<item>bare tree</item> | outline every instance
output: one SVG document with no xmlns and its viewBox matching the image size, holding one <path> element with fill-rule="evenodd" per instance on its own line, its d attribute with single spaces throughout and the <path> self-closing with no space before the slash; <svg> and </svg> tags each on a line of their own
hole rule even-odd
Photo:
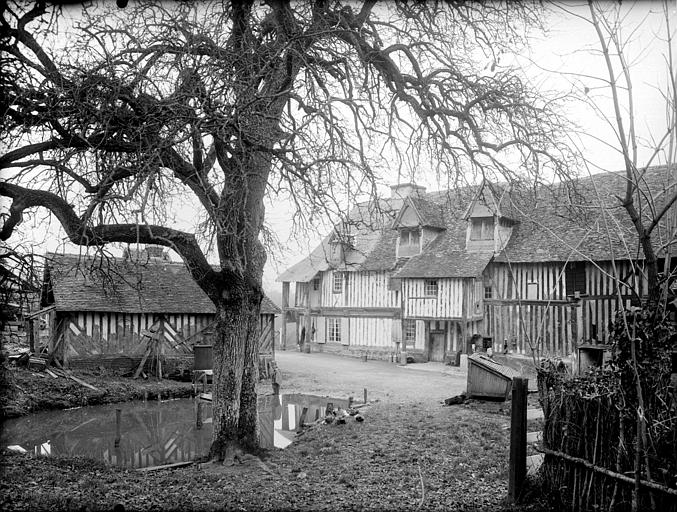
<svg viewBox="0 0 677 512">
<path fill-rule="evenodd" d="M 218 334 L 214 349 L 215 373 L 214 430 L 211 457 L 223 459 L 236 444 L 250 450 L 257 445 L 256 405 L 258 317 L 265 252 L 259 238 L 264 217 L 263 200 L 266 192 L 286 191 L 306 211 L 341 211 L 348 200 L 362 193 L 374 194 L 383 169 L 405 169 L 428 165 L 452 185 L 480 173 L 491 179 L 532 182 L 569 176 L 569 154 L 561 133 L 564 124 L 557 112 L 557 100 L 534 91 L 511 69 L 496 67 L 501 55 L 526 43 L 528 30 L 539 23 L 539 6 L 433 2 L 377 4 L 374 0 L 361 3 L 287 1 L 181 4 L 145 3 L 123 12 L 98 7 L 84 13 L 82 21 L 67 34 L 57 33 L 44 2 L 6 7 L 2 13 L 2 127 L 0 137 L 7 149 L 0 157 L 0 167 L 9 178 L 0 184 L 0 194 L 13 200 L 0 232 L 0 239 L 7 240 L 26 212 L 38 206 L 52 211 L 74 244 L 99 247 L 112 242 L 160 244 L 174 249 L 218 310 Z M 180 231 L 173 226 L 165 204 L 190 192 L 201 208 L 201 232 Z M 209 265 L 204 248 L 214 246 L 220 264 L 216 270 Z"/>
<path fill-rule="evenodd" d="M 599 60 L 601 76 L 591 74 L 571 76 L 575 88 L 580 91 L 582 98 L 608 127 L 612 136 L 602 142 L 615 151 L 622 159 L 626 185 L 624 193 L 616 197 L 616 205 L 624 209 L 634 228 L 644 261 L 650 301 L 655 303 L 661 298 L 661 288 L 670 269 L 670 253 L 674 251 L 677 236 L 674 205 L 677 200 L 677 168 L 674 163 L 677 152 L 677 74 L 674 67 L 673 43 L 675 27 L 671 26 L 670 9 L 666 2 L 651 4 L 652 9 L 645 9 L 646 5 L 630 6 L 588 0 L 586 10 L 574 10 L 567 4 L 558 5 L 568 16 L 582 20 L 595 33 L 595 47 L 589 52 Z M 637 83 L 645 80 L 634 71 L 630 48 L 639 36 L 651 34 L 655 40 L 652 48 L 661 48 L 664 66 L 660 71 L 666 82 L 653 84 L 652 94 L 656 104 L 665 104 L 665 122 L 651 127 L 638 126 L 638 108 Z M 667 187 L 657 196 L 648 196 L 644 178 L 648 168 L 664 164 Z M 653 9 L 653 20 L 663 16 L 662 22 L 648 27 L 647 18 Z M 629 14 L 633 9 L 642 14 L 641 19 L 633 22 Z M 659 268 L 659 255 L 656 250 L 666 256 L 664 269 Z M 583 155 L 585 165 L 599 167 L 600 163 L 591 161 Z M 657 247 L 656 240 L 668 240 L 668 246 Z M 599 134 L 591 134 L 599 140 Z"/>
</svg>

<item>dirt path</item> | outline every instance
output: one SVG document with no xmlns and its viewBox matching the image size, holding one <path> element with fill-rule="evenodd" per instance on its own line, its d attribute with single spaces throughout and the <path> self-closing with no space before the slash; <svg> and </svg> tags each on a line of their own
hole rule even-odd
<svg viewBox="0 0 677 512">
<path fill-rule="evenodd" d="M 446 366 L 441 363 L 421 363 L 404 366 L 382 361 L 370 361 L 364 362 L 360 359 L 320 353 L 307 354 L 294 351 L 276 351 L 276 359 L 283 375 L 282 392 L 300 392 L 340 398 L 353 396 L 357 402 L 363 401 L 363 389 L 367 387 L 369 400 L 377 399 L 388 402 L 439 401 L 458 394 L 466 389 L 466 373 L 465 369 Z"/>
</svg>

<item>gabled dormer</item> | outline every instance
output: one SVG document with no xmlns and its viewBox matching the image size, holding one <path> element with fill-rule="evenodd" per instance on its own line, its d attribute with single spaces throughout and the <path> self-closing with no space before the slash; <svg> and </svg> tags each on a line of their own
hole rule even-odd
<svg viewBox="0 0 677 512">
<path fill-rule="evenodd" d="M 411 257 L 421 253 L 427 245 L 446 229 L 443 214 L 440 206 L 422 197 L 418 193 L 409 196 L 405 199 L 392 227 L 398 231 L 398 237 L 396 247 L 396 258 Z"/>
<path fill-rule="evenodd" d="M 328 257 L 328 261 L 332 267 L 337 267 L 345 264 L 348 256 L 349 252 L 355 250 L 355 236 L 351 231 L 351 227 L 348 222 L 344 222 L 337 226 L 336 226 L 329 240 L 329 245 L 330 249 Z"/>
<path fill-rule="evenodd" d="M 505 202 L 507 191 L 499 188 L 484 180 L 468 208 L 464 217 L 467 222 L 466 241 L 466 250 L 470 252 L 492 252 L 496 255 L 503 250 L 509 241 L 515 221 L 502 210 L 502 206 Z"/>
</svg>

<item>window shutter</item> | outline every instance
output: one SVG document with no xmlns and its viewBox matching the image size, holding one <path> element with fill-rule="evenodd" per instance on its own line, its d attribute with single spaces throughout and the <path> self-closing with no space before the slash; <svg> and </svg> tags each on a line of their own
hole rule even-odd
<svg viewBox="0 0 677 512">
<path fill-rule="evenodd" d="M 326 343 L 326 324 L 325 317 L 320 316 L 316 317 L 315 338 L 317 343 Z"/>
<path fill-rule="evenodd" d="M 350 339 L 349 334 L 350 336 L 349 323 L 349 318 L 343 316 L 340 323 L 341 343 L 343 345 L 350 345 Z"/>
</svg>

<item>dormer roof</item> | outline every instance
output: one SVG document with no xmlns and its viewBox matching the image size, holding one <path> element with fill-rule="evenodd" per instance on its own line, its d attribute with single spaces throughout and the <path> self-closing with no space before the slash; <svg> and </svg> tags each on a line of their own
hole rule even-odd
<svg viewBox="0 0 677 512">
<path fill-rule="evenodd" d="M 415 213 L 419 226 L 440 230 L 445 230 L 447 226 L 444 215 L 444 206 L 424 198 L 415 196 L 409 196 L 406 199 L 393 224 L 393 229 L 397 229 L 401 226 L 403 217 L 409 209 Z"/>
<path fill-rule="evenodd" d="M 493 216 L 502 217 L 507 216 L 507 212 L 502 211 L 504 197 L 510 192 L 485 179 L 484 179 L 474 196 L 464 215 L 464 220 L 468 220 L 472 217 L 484 217 Z"/>
<path fill-rule="evenodd" d="M 472 276 L 492 258 L 496 262 L 527 263 L 642 258 L 641 254 L 627 251 L 636 244 L 636 231 L 622 208 L 618 208 L 618 194 L 622 194 L 626 183 L 623 172 L 597 174 L 569 184 L 540 185 L 529 190 L 520 191 L 484 181 L 480 186 L 464 187 L 450 191 L 415 193 L 404 200 L 385 199 L 359 205 L 351 214 L 350 219 L 369 217 L 368 212 L 377 212 L 381 221 L 376 223 L 362 222 L 352 225 L 356 250 L 349 251 L 348 260 L 341 269 L 360 271 L 392 271 L 401 269 L 408 275 L 422 275 L 440 277 L 444 275 Z M 479 257 L 466 247 L 467 220 L 480 211 L 473 209 L 481 200 L 486 209 L 511 222 L 511 233 L 506 245 L 496 254 L 488 250 Z M 402 218 L 405 201 L 411 215 L 411 224 L 440 228 L 440 234 L 423 249 L 422 253 L 398 265 L 397 252 L 397 221 Z M 279 277 L 280 281 L 309 281 L 317 272 L 330 268 L 327 259 L 330 244 L 328 236 L 304 261 L 300 262 Z M 639 186 L 642 194 L 655 198 L 657 210 L 663 207 L 674 186 L 667 167 L 652 167 L 644 172 Z M 677 246 L 671 232 L 662 221 L 654 232 L 653 242 L 659 255 L 665 253 L 665 248 Z M 610 241 L 603 215 L 611 216 L 615 231 Z"/>
</svg>

